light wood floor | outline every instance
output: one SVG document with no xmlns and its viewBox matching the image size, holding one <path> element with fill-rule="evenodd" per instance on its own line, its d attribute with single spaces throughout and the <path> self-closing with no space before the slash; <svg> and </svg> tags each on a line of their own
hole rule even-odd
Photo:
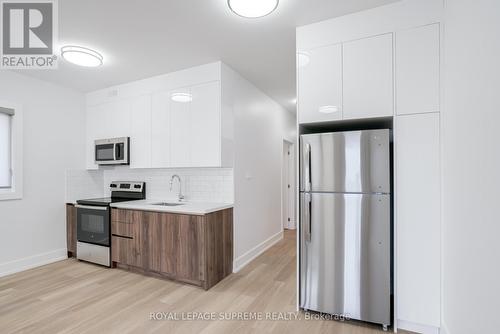
<svg viewBox="0 0 500 334">
<path fill-rule="evenodd" d="M 216 321 L 204 320 L 192 321 L 150 320 L 150 312 L 176 312 L 180 318 L 183 312 L 216 312 L 218 317 L 220 312 L 261 312 L 265 318 L 265 312 L 296 312 L 296 275 L 295 232 L 287 231 L 283 240 L 263 254 L 238 273 L 231 275 L 207 292 L 199 288 L 141 275 L 117 269 L 108 269 L 70 259 L 9 276 L 0 279 L 0 333 L 201 333 L 322 333 L 357 334 L 380 333 L 379 327 L 373 328 L 345 322 L 316 320 L 270 321 Z"/>
</svg>

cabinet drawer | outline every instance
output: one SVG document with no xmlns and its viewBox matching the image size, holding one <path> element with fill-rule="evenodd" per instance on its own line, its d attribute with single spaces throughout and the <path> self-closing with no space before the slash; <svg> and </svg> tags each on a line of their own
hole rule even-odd
<svg viewBox="0 0 500 334">
<path fill-rule="evenodd" d="M 112 209 L 111 220 L 114 221 L 118 222 L 129 223 L 140 222 L 142 213 L 141 211 L 130 210 L 116 209 Z"/>
<path fill-rule="evenodd" d="M 138 223 L 132 222 L 111 221 L 111 231 L 112 235 L 114 235 L 133 238 L 137 237 L 136 232 L 138 228 Z"/>
<path fill-rule="evenodd" d="M 138 267 L 142 267 L 143 263 L 142 258 L 142 252 L 141 247 L 140 240 L 132 238 L 124 237 L 112 236 L 112 261 L 122 264 Z"/>
</svg>

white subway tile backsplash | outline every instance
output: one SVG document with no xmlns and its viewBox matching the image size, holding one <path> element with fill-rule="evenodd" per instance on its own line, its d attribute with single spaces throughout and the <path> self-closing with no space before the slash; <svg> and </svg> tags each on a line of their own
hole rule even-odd
<svg viewBox="0 0 500 334">
<path fill-rule="evenodd" d="M 109 185 L 112 181 L 146 181 L 146 197 L 151 199 L 172 200 L 177 198 L 179 186 L 177 181 L 174 181 L 172 192 L 170 189 L 170 179 L 174 174 L 178 174 L 182 180 L 182 191 L 188 201 L 224 202 L 229 203 L 234 202 L 233 170 L 230 168 L 196 168 L 174 169 L 131 169 L 127 167 L 114 167 L 96 171 L 67 171 L 67 199 L 74 200 L 84 198 L 110 196 Z"/>
<path fill-rule="evenodd" d="M 94 198 L 103 197 L 104 195 L 103 187 L 104 181 L 104 175 L 102 171 L 73 170 L 66 170 L 66 203 L 74 203 L 77 199 Z"/>
<path fill-rule="evenodd" d="M 230 168 L 212 168 L 200 169 L 196 168 L 182 169 L 137 169 L 119 168 L 104 170 L 104 187 L 105 191 L 109 192 L 108 186 L 111 181 L 146 181 L 146 194 L 147 198 L 163 199 L 167 200 L 176 199 L 179 187 L 178 182 L 174 181 L 172 191 L 170 191 L 170 180 L 172 175 L 176 174 L 180 176 L 182 180 L 182 191 L 187 200 L 198 201 L 223 202 L 234 202 L 233 189 L 233 170 Z"/>
</svg>

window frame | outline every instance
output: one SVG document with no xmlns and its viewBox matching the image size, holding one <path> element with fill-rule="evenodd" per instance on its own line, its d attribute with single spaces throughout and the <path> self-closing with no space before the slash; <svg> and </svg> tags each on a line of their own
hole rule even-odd
<svg viewBox="0 0 500 334">
<path fill-rule="evenodd" d="M 14 115 L 11 116 L 11 169 L 12 173 L 11 188 L 0 188 L 0 201 L 9 200 L 22 199 L 23 195 L 23 113 L 22 108 L 20 105 L 0 100 L 0 107 L 14 110 Z"/>
</svg>

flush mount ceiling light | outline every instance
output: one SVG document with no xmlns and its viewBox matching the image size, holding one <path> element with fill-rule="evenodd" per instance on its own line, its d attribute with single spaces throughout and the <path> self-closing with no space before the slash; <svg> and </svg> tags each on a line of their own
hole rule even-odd
<svg viewBox="0 0 500 334">
<path fill-rule="evenodd" d="M 307 52 L 298 52 L 297 55 L 297 63 L 298 67 L 304 67 L 308 65 L 310 61 L 310 54 Z"/>
<path fill-rule="evenodd" d="M 336 106 L 321 106 L 318 111 L 321 113 L 327 114 L 334 113 L 339 111 L 339 108 Z"/>
<path fill-rule="evenodd" d="M 192 100 L 192 95 L 188 93 L 172 93 L 171 96 L 171 100 L 177 102 L 185 103 L 193 101 Z"/>
<path fill-rule="evenodd" d="M 279 0 L 228 0 L 228 5 L 231 10 L 238 15 L 247 18 L 257 18 L 262 17 L 268 15 L 274 11 L 277 7 L 279 3 Z"/>
<path fill-rule="evenodd" d="M 61 48 L 61 54 L 64 59 L 69 62 L 80 66 L 89 67 L 97 67 L 103 65 L 103 56 L 98 52 L 88 48 L 77 46 L 65 46 Z"/>
</svg>

